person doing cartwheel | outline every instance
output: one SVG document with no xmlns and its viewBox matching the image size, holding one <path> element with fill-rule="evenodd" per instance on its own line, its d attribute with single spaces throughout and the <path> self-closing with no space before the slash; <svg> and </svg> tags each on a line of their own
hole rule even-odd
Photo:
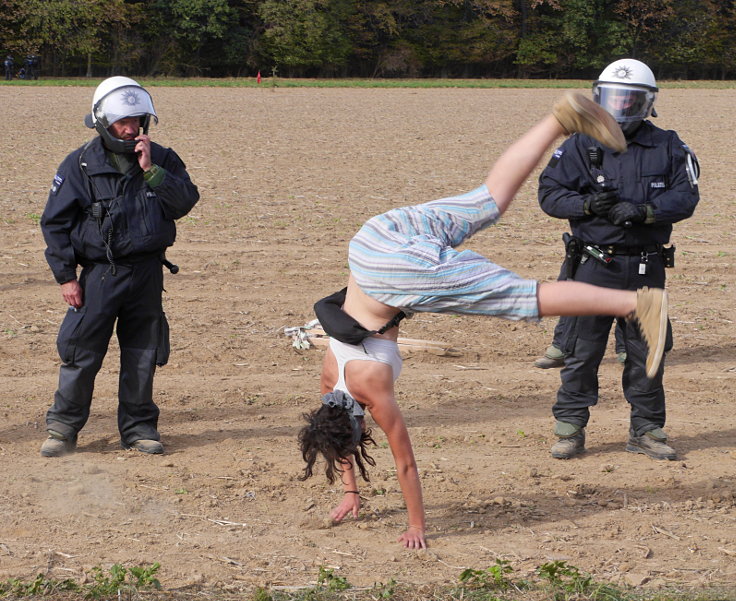
<svg viewBox="0 0 736 601">
<path fill-rule="evenodd" d="M 537 123 L 499 157 L 482 185 L 468 193 L 390 211 L 369 219 L 351 240 L 348 253 L 350 272 L 346 288 L 316 303 L 315 310 L 322 326 L 331 337 L 323 365 L 320 385 L 323 396 L 321 407 L 304 416 L 307 423 L 299 434 L 300 450 L 306 463 L 303 478 L 311 477 L 320 456 L 325 460 L 325 473 L 329 481 L 341 480 L 344 496 L 329 516 L 338 523 L 348 515 L 358 516 L 361 503 L 356 471 L 367 481 L 369 465 L 375 465 L 367 446 L 374 442 L 364 416 L 366 410 L 386 436 L 396 465 L 398 479 L 408 513 L 408 524 L 399 537 L 402 546 L 413 549 L 426 548 L 426 522 L 420 480 L 406 423 L 395 399 L 394 384 L 402 366 L 397 344 L 399 321 L 412 312 L 436 312 L 489 315 L 514 320 L 536 320 L 546 315 L 608 314 L 638 322 L 650 346 L 649 371 L 656 374 L 663 346 L 668 300 L 663 290 L 613 291 L 582 283 L 565 281 L 541 282 L 522 278 L 469 249 L 460 251 L 455 248 L 476 233 L 497 222 L 509 206 L 519 188 L 557 137 L 581 131 L 622 152 L 626 147 L 620 127 L 605 110 L 580 94 L 567 94 L 556 103 L 552 113 Z"/>
</svg>

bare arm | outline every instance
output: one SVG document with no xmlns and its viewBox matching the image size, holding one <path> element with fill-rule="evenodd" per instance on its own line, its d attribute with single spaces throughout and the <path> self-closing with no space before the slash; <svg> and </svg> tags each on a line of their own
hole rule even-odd
<svg viewBox="0 0 736 601">
<path fill-rule="evenodd" d="M 347 515 L 352 514 L 357 519 L 359 515 L 360 505 L 360 496 L 354 492 L 346 492 L 349 491 L 359 491 L 352 461 L 346 458 L 344 465 L 344 470 L 341 476 L 344 491 L 343 498 L 338 506 L 335 507 L 330 513 L 330 518 L 336 522 L 342 521 Z M 333 353 L 328 346 L 323 362 L 320 384 L 321 394 L 325 394 L 332 391 L 337 381 L 337 364 Z"/>
<path fill-rule="evenodd" d="M 343 487 L 343 498 L 339 505 L 332 510 L 330 514 L 331 519 L 337 522 L 342 521 L 347 515 L 352 514 L 354 518 L 358 518 L 361 505 L 360 501 L 360 497 L 352 461 L 350 460 L 345 460 L 343 466 L 344 470 L 341 475 Z"/>
<path fill-rule="evenodd" d="M 564 130 L 557 120 L 552 115 L 548 115 L 536 124 L 509 147 L 498 159 L 492 167 L 485 182 L 501 213 L 503 214 L 526 179 L 539 162 L 551 144 L 560 136 L 564 134 Z"/>
<path fill-rule="evenodd" d="M 381 415 L 376 421 L 386 433 L 395 462 L 399 481 L 407 508 L 408 516 L 408 526 L 406 531 L 397 539 L 408 548 L 418 549 L 427 547 L 425 536 L 426 522 L 421 485 L 410 439 L 402 416 L 396 406 L 395 418 L 388 417 L 392 412 L 386 411 L 387 416 Z"/>
<path fill-rule="evenodd" d="M 399 483 L 401 487 L 408 514 L 408 528 L 398 539 L 406 548 L 415 549 L 426 548 L 425 530 L 426 524 L 421 484 L 410 438 L 403 417 L 395 399 L 391 367 L 382 363 L 362 361 L 351 361 L 346 368 L 346 375 L 348 386 L 357 399 L 366 406 L 374 420 L 386 435 L 395 461 Z"/>
</svg>

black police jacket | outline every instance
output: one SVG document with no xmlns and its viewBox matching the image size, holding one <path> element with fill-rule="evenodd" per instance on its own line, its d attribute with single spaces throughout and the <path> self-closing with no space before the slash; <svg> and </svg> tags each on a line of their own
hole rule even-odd
<svg viewBox="0 0 736 601">
<path fill-rule="evenodd" d="M 45 256 L 57 282 L 62 283 L 75 279 L 77 266 L 98 262 L 109 262 L 109 251 L 114 261 L 124 263 L 162 252 L 174 243 L 176 232 L 175 220 L 187 214 L 200 198 L 197 187 L 192 183 L 183 162 L 173 150 L 151 143 L 151 161 L 165 170 L 162 181 L 153 187 L 145 181 L 143 172 L 137 164 L 127 174 L 122 174 L 108 162 L 101 138 L 97 137 L 67 156 L 56 173 L 41 221 L 41 229 L 47 245 Z"/>
<path fill-rule="evenodd" d="M 541 207 L 550 216 L 569 220 L 573 235 L 588 243 L 634 247 L 669 242 L 673 223 L 692 216 L 699 199 L 698 186 L 688 174 L 688 156 L 697 174 L 697 163 L 693 154 L 674 131 L 665 131 L 645 120 L 628 142 L 627 153 L 615 152 L 584 135 L 576 134 L 567 139 L 554 153 L 539 179 L 538 199 Z M 621 201 L 651 205 L 655 219 L 654 223 L 635 223 L 628 227 L 614 225 L 607 218 L 594 215 L 586 216 L 584 212 L 585 196 L 605 188 L 616 188 Z M 591 158 L 590 148 L 599 148 L 601 161 Z"/>
</svg>

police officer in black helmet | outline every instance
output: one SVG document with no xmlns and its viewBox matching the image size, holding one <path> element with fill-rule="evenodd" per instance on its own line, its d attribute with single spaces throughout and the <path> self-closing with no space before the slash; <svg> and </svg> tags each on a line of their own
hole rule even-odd
<svg viewBox="0 0 736 601">
<path fill-rule="evenodd" d="M 95 378 L 101 366 L 115 327 L 120 347 L 118 426 L 123 447 L 157 455 L 164 450 L 157 427 L 159 412 L 151 394 L 156 366 L 164 365 L 168 357 L 168 325 L 162 307 L 164 250 L 175 242 L 175 220 L 187 214 L 199 199 L 197 187 L 192 183 L 183 162 L 174 151 L 154 143 L 148 135 L 149 123 L 158 120 L 150 94 L 135 81 L 126 77 L 112 77 L 103 81 L 94 92 L 91 114 L 84 121 L 99 135 L 66 157 L 56 173 L 40 224 L 47 246 L 45 255 L 68 309 L 56 342 L 62 362 L 58 388 L 46 417 L 48 438 L 41 447 L 42 456 L 59 457 L 75 450 L 78 434 L 89 417 Z"/>
<path fill-rule="evenodd" d="M 673 224 L 692 215 L 699 200 L 697 162 L 693 153 L 674 132 L 657 128 L 647 118 L 655 115 L 654 104 L 658 90 L 652 71 L 642 62 L 632 59 L 620 59 L 607 66 L 593 86 L 593 98 L 616 118 L 627 139 L 627 153 L 617 153 L 582 135 L 571 136 L 554 153 L 539 179 L 539 203 L 549 216 L 569 220 L 572 236 L 567 239 L 564 270 L 568 278 L 612 288 L 634 290 L 643 286 L 665 287 L 665 267 L 674 264 L 674 247 L 668 247 Z M 565 318 L 563 325 L 564 366 L 561 372 L 561 384 L 553 410 L 557 440 L 551 451 L 553 457 L 565 460 L 583 452 L 590 407 L 598 402 L 598 368 L 605 352 L 613 318 L 604 316 Z M 646 347 L 635 324 L 624 323 L 626 353 L 622 381 L 624 395 L 631 407 L 629 437 L 626 450 L 662 460 L 672 460 L 677 457 L 665 434 L 665 395 L 663 384 L 664 359 L 654 379 L 647 379 L 644 364 Z M 668 326 L 667 351 L 672 347 L 671 330 Z"/>
</svg>

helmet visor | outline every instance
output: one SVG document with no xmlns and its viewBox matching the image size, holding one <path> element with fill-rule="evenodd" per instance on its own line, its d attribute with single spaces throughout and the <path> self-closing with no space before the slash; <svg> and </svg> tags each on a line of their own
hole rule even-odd
<svg viewBox="0 0 736 601">
<path fill-rule="evenodd" d="M 603 83 L 595 85 L 593 92 L 594 101 L 607 110 L 615 119 L 619 123 L 640 121 L 648 117 L 657 92 L 634 87 Z"/>
<path fill-rule="evenodd" d="M 151 97 L 147 91 L 140 87 L 132 86 L 125 86 L 112 91 L 100 100 L 95 110 L 95 116 L 106 128 L 123 118 L 150 115 L 158 122 L 157 116 L 154 109 Z"/>
</svg>

